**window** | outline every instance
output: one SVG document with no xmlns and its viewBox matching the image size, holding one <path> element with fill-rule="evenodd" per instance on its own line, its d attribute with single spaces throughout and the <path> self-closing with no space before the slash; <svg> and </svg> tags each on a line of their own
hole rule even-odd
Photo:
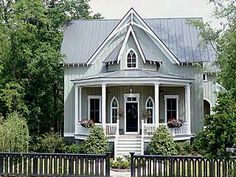
<svg viewBox="0 0 236 177">
<path fill-rule="evenodd" d="M 89 103 L 88 101 L 88 119 L 90 119 L 94 121 L 96 123 L 100 123 L 101 121 L 101 110 L 100 112 L 101 106 L 101 100 L 100 96 L 89 96 L 88 99 Z"/>
<path fill-rule="evenodd" d="M 111 118 L 110 122 L 112 123 L 116 123 L 117 122 L 118 114 L 119 105 L 117 100 L 114 96 L 113 99 L 111 101 L 111 115 L 110 120 Z"/>
<path fill-rule="evenodd" d="M 146 117 L 145 122 L 148 123 L 153 123 L 154 109 L 154 103 L 152 98 L 150 97 L 149 97 L 146 102 L 145 107 L 146 110 L 145 115 Z"/>
<path fill-rule="evenodd" d="M 176 95 L 166 95 L 165 98 L 165 118 L 166 122 L 167 122 L 173 119 L 178 120 L 178 96 Z"/>
<path fill-rule="evenodd" d="M 207 74 L 203 74 L 203 81 L 207 81 Z"/>
<path fill-rule="evenodd" d="M 137 67 L 136 60 L 137 62 L 136 56 L 136 52 L 135 54 L 134 50 L 130 50 L 127 56 L 127 68 L 136 68 Z"/>
</svg>

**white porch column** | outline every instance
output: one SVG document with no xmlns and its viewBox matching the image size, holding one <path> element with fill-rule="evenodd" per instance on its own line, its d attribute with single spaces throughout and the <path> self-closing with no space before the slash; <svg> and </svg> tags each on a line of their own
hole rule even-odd
<svg viewBox="0 0 236 177">
<path fill-rule="evenodd" d="M 106 120 L 106 84 L 103 84 L 102 87 L 102 126 L 105 132 Z"/>
<path fill-rule="evenodd" d="M 78 121 L 81 121 L 82 119 L 82 87 L 79 87 L 79 110 Z"/>
<path fill-rule="evenodd" d="M 75 115 L 74 119 L 75 129 L 74 134 L 78 134 L 79 130 L 78 129 L 78 114 L 79 110 L 77 109 L 79 109 L 78 104 L 78 99 L 79 99 L 78 95 L 79 97 L 78 92 L 78 87 L 79 86 L 75 85 L 75 98 L 74 96 L 75 100 L 75 109 L 74 107 L 75 111 Z"/>
<path fill-rule="evenodd" d="M 188 127 L 187 131 L 188 135 L 191 135 L 191 112 L 190 103 L 191 105 L 190 96 L 190 84 L 186 85 L 185 86 L 185 107 L 186 111 L 185 109 L 187 123 Z"/>
<path fill-rule="evenodd" d="M 159 83 L 155 83 L 154 85 L 155 89 L 154 93 L 155 91 L 155 101 L 154 99 L 155 103 L 154 106 L 155 104 L 155 110 L 154 108 L 155 112 L 154 114 L 155 118 L 155 121 L 156 127 L 159 127 Z"/>
</svg>

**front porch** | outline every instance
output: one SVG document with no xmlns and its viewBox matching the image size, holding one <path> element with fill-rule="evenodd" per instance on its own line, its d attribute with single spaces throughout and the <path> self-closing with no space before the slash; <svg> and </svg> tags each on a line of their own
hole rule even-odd
<svg viewBox="0 0 236 177">
<path fill-rule="evenodd" d="M 115 155 L 117 155 L 117 147 L 121 147 L 125 146 L 130 147 L 140 147 L 140 153 L 143 154 L 144 150 L 144 143 L 149 142 L 157 127 L 161 125 L 167 126 L 168 130 L 176 140 L 183 140 L 190 139 L 191 135 L 190 92 L 190 86 L 191 80 L 180 78 L 171 78 L 168 74 L 168 79 L 165 79 L 163 75 L 161 77 L 155 76 L 150 78 L 149 76 L 144 78 L 127 76 L 131 78 L 114 78 L 112 79 L 102 78 L 94 80 L 89 78 L 74 81 L 75 85 L 75 130 L 74 135 L 76 139 L 85 139 L 89 133 L 89 129 L 82 127 L 80 122 L 85 119 L 90 119 L 94 121 L 96 125 L 101 126 L 111 142 L 114 142 L 115 151 Z M 176 127 L 168 128 L 167 123 L 172 120 L 181 121 L 182 123 L 180 127 Z M 133 144 L 130 143 L 133 139 Z"/>
</svg>

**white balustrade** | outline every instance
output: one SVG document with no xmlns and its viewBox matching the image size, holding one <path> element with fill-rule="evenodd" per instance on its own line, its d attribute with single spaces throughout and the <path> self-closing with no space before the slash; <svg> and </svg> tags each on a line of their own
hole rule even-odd
<svg viewBox="0 0 236 177">
<path fill-rule="evenodd" d="M 145 123 L 144 122 L 143 127 L 144 136 L 152 136 L 155 132 L 157 125 L 155 124 L 151 124 Z"/>
<path fill-rule="evenodd" d="M 162 125 L 166 126 L 171 134 L 172 136 L 181 135 L 187 135 L 188 133 L 188 123 L 186 122 L 184 122 L 181 127 L 177 127 L 169 128 L 167 125 L 167 123 L 163 123 Z"/>
<path fill-rule="evenodd" d="M 166 126 L 168 130 L 171 134 L 171 135 L 175 136 L 182 135 L 187 135 L 188 133 L 188 123 L 186 122 L 185 121 L 181 127 L 168 128 L 167 123 L 163 123 L 159 124 L 162 125 Z M 143 123 L 143 120 L 142 122 L 143 126 L 142 127 L 143 133 L 142 133 L 144 137 L 152 136 L 155 132 L 157 127 L 155 126 L 157 125 L 153 124 Z"/>
<path fill-rule="evenodd" d="M 117 132 L 117 123 L 106 123 L 106 127 L 105 125 L 106 129 L 106 131 L 105 131 L 107 136 L 116 136 Z"/>
</svg>

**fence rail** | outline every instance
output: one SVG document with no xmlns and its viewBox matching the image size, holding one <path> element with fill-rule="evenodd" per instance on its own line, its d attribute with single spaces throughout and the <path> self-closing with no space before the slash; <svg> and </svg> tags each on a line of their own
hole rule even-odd
<svg viewBox="0 0 236 177">
<path fill-rule="evenodd" d="M 104 155 L 73 154 L 43 153 L 0 153 L 0 176 L 52 176 L 56 177 L 57 176 L 76 176 L 80 177 L 91 176 L 110 177 L 110 154 L 108 153 Z"/>
<path fill-rule="evenodd" d="M 229 160 L 209 159 L 197 156 L 196 157 L 190 156 L 169 156 L 147 155 L 134 155 L 134 153 L 131 153 L 131 177 L 138 177 L 142 176 L 143 177 L 181 177 L 236 177 L 236 159 L 234 158 Z"/>
</svg>

